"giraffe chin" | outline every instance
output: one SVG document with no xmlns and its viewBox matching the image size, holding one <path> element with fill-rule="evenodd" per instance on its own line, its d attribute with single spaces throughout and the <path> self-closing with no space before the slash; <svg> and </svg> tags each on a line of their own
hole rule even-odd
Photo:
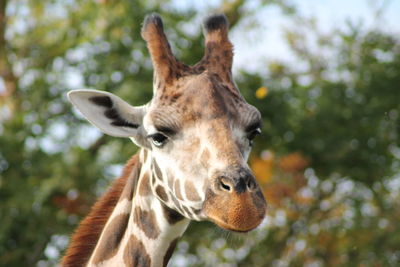
<svg viewBox="0 0 400 267">
<path fill-rule="evenodd" d="M 247 232 L 257 228 L 263 220 L 265 216 L 267 206 L 262 193 L 252 192 L 224 194 L 216 194 L 210 190 L 206 195 L 208 196 L 203 205 L 203 211 L 209 220 L 224 229 L 236 232 Z"/>
<path fill-rule="evenodd" d="M 209 217 L 209 220 L 214 223 L 218 226 L 222 228 L 223 229 L 228 230 L 234 232 L 242 233 L 246 233 L 254 229 L 260 224 L 262 220 L 254 225 L 249 227 L 250 228 L 235 228 L 228 224 L 223 221 L 222 222 L 219 218 L 215 218 Z"/>
</svg>

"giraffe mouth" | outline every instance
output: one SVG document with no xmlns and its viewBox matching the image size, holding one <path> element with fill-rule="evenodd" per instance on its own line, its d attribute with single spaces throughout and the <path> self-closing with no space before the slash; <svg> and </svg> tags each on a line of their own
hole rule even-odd
<svg viewBox="0 0 400 267">
<path fill-rule="evenodd" d="M 263 195 L 257 192 L 251 192 L 224 194 L 216 194 L 211 190 L 209 190 L 205 201 L 203 205 L 203 211 L 209 221 L 210 220 L 220 227 L 224 229 L 236 232 L 247 232 L 252 230 L 261 224 L 265 216 L 267 206 Z"/>
<path fill-rule="evenodd" d="M 233 226 L 216 217 L 208 217 L 209 220 L 214 223 L 221 228 L 226 230 L 235 232 L 240 233 L 246 233 L 254 229 L 259 226 L 262 220 L 259 222 L 254 223 L 254 225 L 249 225 L 248 228 L 242 228 L 240 229 Z"/>
</svg>

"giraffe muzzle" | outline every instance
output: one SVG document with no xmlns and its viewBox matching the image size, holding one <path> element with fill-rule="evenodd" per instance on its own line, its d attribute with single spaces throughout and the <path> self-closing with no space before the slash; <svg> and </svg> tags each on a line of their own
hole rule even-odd
<svg viewBox="0 0 400 267">
<path fill-rule="evenodd" d="M 267 205 L 263 195 L 255 180 L 254 176 L 245 171 L 245 175 L 239 175 L 237 179 L 227 175 L 220 175 L 214 179 L 214 183 L 207 189 L 206 194 L 205 201 L 203 205 L 203 211 L 207 218 L 221 227 L 228 230 L 239 232 L 247 232 L 257 227 L 262 221 L 265 216 Z"/>
</svg>

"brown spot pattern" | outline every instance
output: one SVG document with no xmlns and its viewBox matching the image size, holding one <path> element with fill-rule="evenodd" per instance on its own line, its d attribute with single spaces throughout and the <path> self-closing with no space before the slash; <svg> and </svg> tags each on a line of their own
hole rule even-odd
<svg viewBox="0 0 400 267">
<path fill-rule="evenodd" d="M 156 239 L 160 233 L 160 229 L 159 229 L 154 211 L 150 210 L 151 211 L 145 211 L 140 208 L 141 207 L 137 207 L 136 206 L 135 211 L 134 221 L 138 226 L 145 234 L 148 238 L 152 239 Z"/>
<path fill-rule="evenodd" d="M 191 211 L 186 207 L 182 205 L 181 208 L 189 215 L 191 215 Z"/>
<path fill-rule="evenodd" d="M 192 214 L 200 215 L 201 211 L 201 209 L 190 208 Z"/>
<path fill-rule="evenodd" d="M 208 149 L 204 149 L 204 150 L 201 155 L 200 159 L 200 163 L 204 166 L 202 167 L 206 167 L 210 164 L 208 164 L 210 157 L 210 153 Z"/>
<path fill-rule="evenodd" d="M 68 267 L 85 266 L 87 263 L 97 243 L 102 231 L 120 197 L 123 190 L 128 179 L 136 180 L 140 177 L 131 177 L 130 174 L 141 167 L 140 163 L 138 161 L 138 156 L 136 155 L 129 160 L 124 169 L 121 178 L 117 179 L 110 188 L 95 204 L 92 208 L 89 214 L 80 224 L 75 233 L 71 238 L 71 242 L 61 262 L 61 266 Z"/>
<path fill-rule="evenodd" d="M 157 194 L 160 198 L 162 200 L 165 202 L 168 202 L 168 196 L 163 187 L 159 185 L 156 188 L 156 192 Z"/>
<path fill-rule="evenodd" d="M 149 174 L 147 171 L 146 174 L 145 172 L 140 180 L 139 189 L 139 194 L 142 196 L 146 196 L 151 194 L 151 190 L 150 183 Z"/>
<path fill-rule="evenodd" d="M 182 93 L 176 93 L 172 95 L 171 95 L 170 99 L 171 103 L 173 103 L 177 101 L 182 95 Z"/>
<path fill-rule="evenodd" d="M 181 213 L 183 213 L 182 211 L 184 210 L 182 209 L 180 204 L 176 198 L 177 197 L 172 196 L 171 198 L 174 204 L 176 209 Z"/>
<path fill-rule="evenodd" d="M 132 172 L 129 178 L 126 183 L 121 195 L 121 200 L 123 199 L 132 200 L 137 186 L 138 179 L 140 172 L 140 168 L 135 168 Z"/>
<path fill-rule="evenodd" d="M 185 218 L 181 215 L 181 214 L 174 210 L 168 207 L 164 204 L 162 204 L 163 209 L 163 213 L 167 221 L 172 225 L 180 221 Z"/>
<path fill-rule="evenodd" d="M 146 162 L 147 158 L 147 153 L 148 155 L 147 149 L 143 149 L 143 160 L 142 158 L 143 162 Z"/>
<path fill-rule="evenodd" d="M 97 264 L 114 256 L 117 252 L 117 250 L 125 232 L 129 221 L 129 214 L 120 214 L 113 219 L 107 227 L 104 232 L 102 237 L 102 241 L 99 245 L 93 257 L 93 264 Z"/>
<path fill-rule="evenodd" d="M 178 179 L 176 181 L 175 179 L 174 192 L 175 190 L 175 195 L 178 199 L 183 200 L 183 199 L 180 188 L 180 183 Z"/>
<path fill-rule="evenodd" d="M 157 178 L 161 180 L 163 179 L 162 173 L 158 165 L 154 159 L 152 162 L 152 163 L 156 177 Z"/>
<path fill-rule="evenodd" d="M 169 260 L 171 257 L 179 239 L 180 238 L 177 238 L 173 240 L 167 250 L 163 260 L 163 265 L 164 267 L 168 265 Z"/>
<path fill-rule="evenodd" d="M 126 266 L 145 267 L 149 267 L 151 264 L 151 260 L 142 242 L 139 240 L 133 235 L 131 235 L 127 245 L 124 251 L 123 258 L 124 262 Z"/>
<path fill-rule="evenodd" d="M 185 183 L 185 191 L 187 199 L 191 200 L 192 201 L 200 201 L 201 199 L 198 194 L 198 193 L 193 184 L 191 181 L 187 180 Z"/>
<path fill-rule="evenodd" d="M 132 184 L 130 180 L 130 183 L 126 185 L 121 195 L 121 199 L 123 199 L 132 200 L 134 192 L 134 187 L 133 182 Z"/>
<path fill-rule="evenodd" d="M 172 191 L 173 186 L 173 182 L 174 182 L 172 171 L 168 169 L 167 173 L 168 177 L 167 178 L 168 182 L 168 186 Z"/>
<path fill-rule="evenodd" d="M 200 139 L 196 137 L 193 137 L 191 141 L 190 148 L 190 152 L 195 151 L 197 151 L 199 149 L 200 145 Z"/>
</svg>

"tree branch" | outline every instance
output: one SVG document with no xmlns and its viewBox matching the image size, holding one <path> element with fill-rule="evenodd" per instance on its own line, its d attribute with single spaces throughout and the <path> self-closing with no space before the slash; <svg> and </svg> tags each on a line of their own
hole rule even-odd
<svg viewBox="0 0 400 267">
<path fill-rule="evenodd" d="M 7 0 L 0 0 L 0 76 L 4 83 L 5 87 L 5 92 L 0 92 L 0 105 L 7 98 L 14 93 L 17 87 L 17 80 L 13 72 L 11 64 L 8 60 L 7 53 L 7 41 L 5 35 L 7 27 L 7 15 L 6 17 Z"/>
</svg>

